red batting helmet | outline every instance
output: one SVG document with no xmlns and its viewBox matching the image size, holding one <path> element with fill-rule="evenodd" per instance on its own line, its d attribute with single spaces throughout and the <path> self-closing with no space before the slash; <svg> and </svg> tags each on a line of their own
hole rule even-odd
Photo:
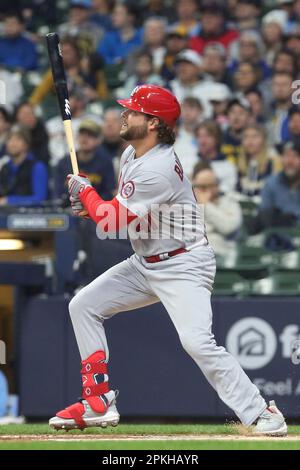
<svg viewBox="0 0 300 470">
<path fill-rule="evenodd" d="M 129 99 L 118 100 L 118 103 L 122 106 L 128 109 L 147 114 L 155 116 L 161 119 L 169 126 L 173 128 L 175 126 L 176 122 L 179 117 L 181 112 L 180 105 L 175 96 L 168 90 L 162 87 L 154 85 L 143 85 L 135 88 L 131 94 Z"/>
</svg>

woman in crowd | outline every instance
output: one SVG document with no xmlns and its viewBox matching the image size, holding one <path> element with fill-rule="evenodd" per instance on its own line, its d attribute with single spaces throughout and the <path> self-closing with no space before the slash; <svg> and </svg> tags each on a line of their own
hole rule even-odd
<svg viewBox="0 0 300 470">
<path fill-rule="evenodd" d="M 237 164 L 238 170 L 238 182 L 237 189 L 242 193 L 249 196 L 259 195 L 265 183 L 265 181 L 268 176 L 281 170 L 281 163 L 280 158 L 274 149 L 268 145 L 265 129 L 257 124 L 251 124 L 246 127 L 243 133 L 241 151 Z"/>
</svg>

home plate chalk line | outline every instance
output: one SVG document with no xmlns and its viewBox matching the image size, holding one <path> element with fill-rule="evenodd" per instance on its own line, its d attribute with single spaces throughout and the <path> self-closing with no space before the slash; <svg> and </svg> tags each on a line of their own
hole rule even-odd
<svg viewBox="0 0 300 470">
<path fill-rule="evenodd" d="M 300 442 L 300 435 L 294 435 L 282 437 L 255 436 L 251 435 L 221 435 L 215 434 L 203 435 L 189 435 L 185 434 L 167 435 L 80 435 L 62 435 L 0 435 L 0 441 L 37 441 L 70 442 L 95 441 L 101 442 L 108 441 L 216 441 L 289 441 Z"/>
</svg>

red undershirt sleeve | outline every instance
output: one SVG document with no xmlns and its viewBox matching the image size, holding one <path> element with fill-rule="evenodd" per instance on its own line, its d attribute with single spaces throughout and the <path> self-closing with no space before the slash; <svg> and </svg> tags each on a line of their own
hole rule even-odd
<svg viewBox="0 0 300 470">
<path fill-rule="evenodd" d="M 120 203 L 116 197 L 109 201 L 103 200 L 98 194 L 94 188 L 88 187 L 79 194 L 79 198 L 90 216 L 98 226 L 100 223 L 100 228 L 105 232 L 117 232 L 129 224 L 139 216 L 133 213 Z"/>
</svg>

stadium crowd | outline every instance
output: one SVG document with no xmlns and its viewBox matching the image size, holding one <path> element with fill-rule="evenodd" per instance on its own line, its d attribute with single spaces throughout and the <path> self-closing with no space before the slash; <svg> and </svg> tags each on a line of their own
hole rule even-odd
<svg viewBox="0 0 300 470">
<path fill-rule="evenodd" d="M 45 44 L 45 33 L 55 30 L 60 33 L 62 50 L 67 76 L 80 171 L 86 173 L 103 198 L 109 199 L 115 194 L 120 156 L 126 145 L 119 137 L 121 111 L 114 99 L 128 96 L 136 86 L 147 83 L 165 86 L 175 94 L 182 106 L 182 115 L 177 127 L 175 148 L 185 171 L 193 183 L 197 200 L 205 205 L 207 231 L 216 253 L 223 254 L 238 240 L 243 229 L 243 207 L 250 202 L 256 209 L 254 217 L 247 221 L 247 233 L 253 234 L 271 226 L 296 226 L 300 221 L 300 96 L 298 84 L 300 60 L 300 0 L 144 0 L 134 1 L 92 0 L 21 0 L 12 2 L 0 0 L 0 206 L 36 206 L 51 202 L 55 206 L 68 207 L 65 178 L 71 170 L 63 127 L 58 111 Z"/>
</svg>

